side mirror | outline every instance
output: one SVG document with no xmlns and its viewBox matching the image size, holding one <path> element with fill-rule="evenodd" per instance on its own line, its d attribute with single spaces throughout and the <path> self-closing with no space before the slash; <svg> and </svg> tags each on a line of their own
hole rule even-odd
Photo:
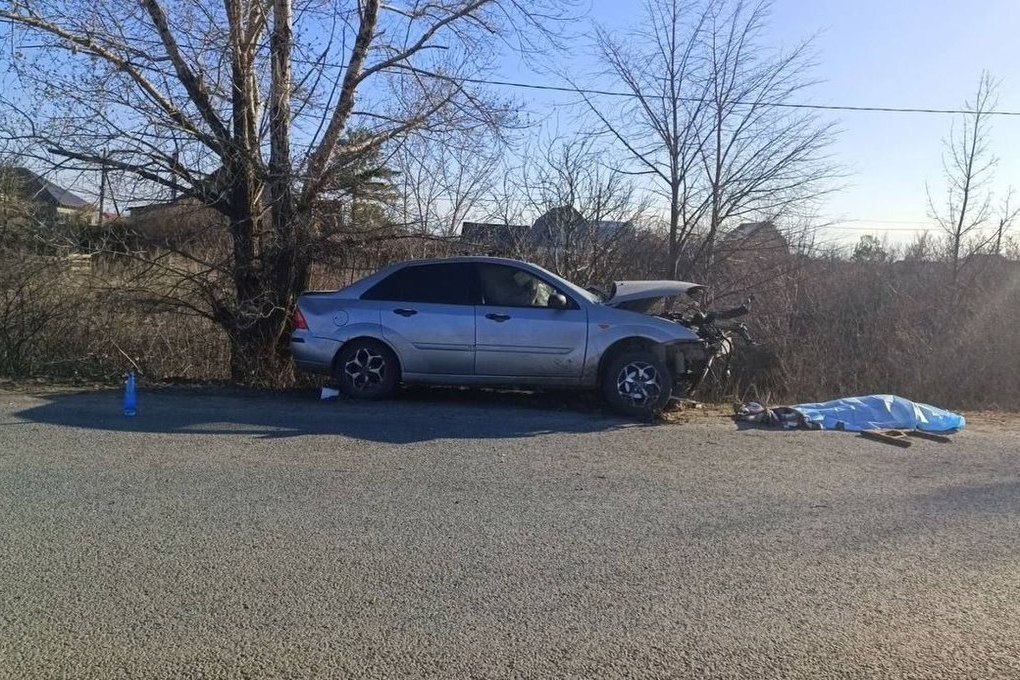
<svg viewBox="0 0 1020 680">
<path fill-rule="evenodd" d="M 556 293 L 549 296 L 547 306 L 556 309 L 568 309 L 568 301 L 564 294 Z"/>
</svg>

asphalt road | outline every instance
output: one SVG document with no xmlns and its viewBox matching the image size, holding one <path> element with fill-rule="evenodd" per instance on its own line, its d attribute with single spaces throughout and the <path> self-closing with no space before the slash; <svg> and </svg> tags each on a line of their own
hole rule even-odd
<svg viewBox="0 0 1020 680">
<path fill-rule="evenodd" d="M 0 391 L 0 678 L 148 678 L 375 677 L 1020 678 L 1020 435 L 1016 419 L 980 420 L 949 444 L 920 441 L 907 451 L 843 433 L 747 431 L 716 415 L 660 426 L 631 425 L 584 405 L 566 408 L 553 396 L 523 407 L 517 398 L 475 393 L 412 397 L 384 404 L 320 403 L 312 395 L 236 396 L 174 391 L 142 394 L 137 418 L 121 417 L 117 393 L 36 396 Z"/>
</svg>

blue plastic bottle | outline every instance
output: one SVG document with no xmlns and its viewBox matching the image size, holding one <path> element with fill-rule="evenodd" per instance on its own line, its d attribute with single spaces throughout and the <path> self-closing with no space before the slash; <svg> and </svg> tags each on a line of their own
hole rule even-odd
<svg viewBox="0 0 1020 680">
<path fill-rule="evenodd" d="M 125 385 L 123 404 L 123 415 L 131 417 L 135 416 L 137 412 L 137 402 L 136 381 L 134 372 L 129 372 Z"/>
</svg>

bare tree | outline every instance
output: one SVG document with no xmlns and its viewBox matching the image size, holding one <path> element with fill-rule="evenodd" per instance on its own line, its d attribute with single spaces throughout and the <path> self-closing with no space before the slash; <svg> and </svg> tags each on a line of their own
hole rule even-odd
<svg viewBox="0 0 1020 680">
<path fill-rule="evenodd" d="M 962 263 L 968 249 L 975 250 L 988 239 L 979 237 L 976 243 L 971 242 L 980 232 L 991 216 L 991 196 L 988 186 L 992 178 L 997 160 L 988 147 L 990 115 L 996 104 L 996 84 L 988 72 L 983 72 L 974 99 L 964 104 L 968 113 L 963 116 L 962 124 L 952 126 L 943 155 L 943 170 L 946 183 L 942 200 L 938 201 L 927 189 L 929 213 L 945 234 L 953 284 L 958 281 Z"/>
<path fill-rule="evenodd" d="M 703 201 L 692 212 L 704 218 L 704 235 L 691 257 L 691 267 L 701 265 L 708 275 L 712 270 L 717 239 L 724 225 L 734 219 L 760 218 L 772 221 L 830 191 L 838 171 L 828 158 L 827 149 L 832 141 L 833 124 L 820 121 L 814 113 L 780 106 L 794 102 L 800 93 L 812 84 L 805 76 L 810 66 L 810 42 L 803 42 L 787 53 L 773 53 L 761 43 L 771 3 L 736 0 L 712 5 L 706 22 L 705 87 L 707 100 L 703 109 L 707 122 L 699 127 L 698 155 L 704 184 Z"/>
<path fill-rule="evenodd" d="M 485 222 L 498 226 L 502 229 L 504 243 L 498 250 L 500 255 L 521 259 L 527 259 L 533 256 L 528 228 L 529 218 L 533 219 L 531 201 L 524 190 L 520 179 L 521 165 L 518 159 L 510 154 L 505 154 L 497 167 L 494 180 L 489 191 L 479 203 L 480 212 Z M 477 246 L 491 244 L 471 244 Z"/>
<path fill-rule="evenodd" d="M 449 237 L 455 235 L 463 222 L 470 213 L 479 209 L 481 201 L 494 189 L 501 160 L 507 147 L 502 136 L 502 123 L 497 127 L 461 130 L 445 135 L 417 135 L 402 142 L 393 154 L 393 165 L 399 174 L 399 184 L 402 201 L 398 211 L 398 219 L 416 233 Z"/>
<path fill-rule="evenodd" d="M 538 49 L 552 34 L 548 27 L 563 15 L 563 3 L 510 0 L 361 1 L 283 0 L 139 0 L 0 0 L 0 17 L 6 21 L 5 43 L 13 43 L 20 86 L 32 96 L 9 95 L 2 101 L 7 132 L 36 141 L 41 161 L 61 157 L 132 174 L 152 198 L 194 198 L 226 216 L 230 240 L 229 257 L 206 264 L 202 275 L 188 274 L 192 297 L 180 299 L 183 308 L 212 317 L 226 332 L 231 342 L 231 374 L 235 380 L 251 384 L 280 382 L 290 376 L 283 338 L 294 299 L 307 283 L 310 257 L 329 235 L 315 219 L 318 206 L 351 194 L 351 166 L 391 142 L 423 129 L 439 133 L 504 116 L 506 107 L 480 96 L 462 78 L 482 73 L 496 53 L 492 42 L 527 51 Z"/>
<path fill-rule="evenodd" d="M 709 12 L 706 6 L 671 0 L 648 0 L 645 6 L 644 25 L 620 40 L 603 27 L 597 27 L 596 46 L 606 68 L 606 75 L 621 83 L 631 97 L 615 111 L 610 111 L 587 94 L 583 95 L 588 106 L 610 135 L 624 148 L 635 165 L 629 172 L 651 176 L 669 205 L 667 276 L 678 276 L 681 254 L 698 218 L 690 211 L 697 186 L 693 176 L 698 160 L 699 134 L 704 121 L 705 83 L 698 76 L 697 51 L 701 44 Z"/>
<path fill-rule="evenodd" d="M 1012 226 L 1020 212 L 1020 206 L 1013 204 L 1014 191 L 1011 186 L 1007 192 L 1006 196 L 1002 202 L 1002 206 L 999 212 L 999 217 L 995 235 L 995 240 L 994 253 L 1001 256 L 1003 248 L 1003 236 Z"/>
<path fill-rule="evenodd" d="M 630 98 L 615 110 L 587 95 L 585 100 L 608 134 L 623 146 L 634 163 L 633 171 L 650 175 L 669 205 L 669 276 L 685 275 L 702 262 L 711 260 L 718 231 L 731 220 L 756 215 L 770 219 L 829 190 L 836 171 L 825 155 L 833 130 L 813 114 L 787 107 L 810 82 L 806 78 L 810 43 L 805 43 L 786 54 L 772 52 L 763 45 L 763 33 L 770 6 L 769 1 L 715 0 L 688 3 L 677 0 L 647 0 L 642 28 L 619 39 L 600 28 L 597 41 L 608 74 L 623 85 Z"/>
<path fill-rule="evenodd" d="M 544 232 L 532 237 L 547 245 L 547 264 L 559 274 L 583 284 L 601 282 L 608 271 L 616 267 L 615 257 L 645 215 L 649 204 L 607 149 L 601 147 L 598 136 L 582 131 L 569 138 L 552 138 L 525 150 L 523 163 L 518 172 L 520 195 L 533 213 L 544 219 L 538 228 Z"/>
</svg>

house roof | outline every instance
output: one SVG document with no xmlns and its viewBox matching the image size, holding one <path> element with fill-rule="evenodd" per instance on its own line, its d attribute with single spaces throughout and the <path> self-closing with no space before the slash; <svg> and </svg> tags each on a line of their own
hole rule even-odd
<svg viewBox="0 0 1020 680">
<path fill-rule="evenodd" d="M 554 234 L 562 233 L 565 227 L 572 227 L 586 223 L 584 216 L 572 206 L 566 205 L 550 209 L 534 221 L 532 228 L 537 234 L 544 234 L 547 238 Z"/>
<path fill-rule="evenodd" d="M 463 222 L 461 232 L 461 241 L 498 247 L 512 247 L 520 245 L 527 237 L 531 227 L 524 225 L 517 225 L 498 223 Z"/>
<path fill-rule="evenodd" d="M 9 172 L 23 184 L 23 194 L 34 200 L 58 207 L 77 209 L 89 208 L 91 204 L 82 198 L 50 181 L 30 170 L 21 166 L 9 167 Z"/>
<path fill-rule="evenodd" d="M 726 240 L 741 240 L 749 238 L 764 230 L 769 231 L 777 232 L 774 224 L 770 221 L 761 221 L 757 222 L 745 222 L 740 224 L 725 235 Z"/>
</svg>

